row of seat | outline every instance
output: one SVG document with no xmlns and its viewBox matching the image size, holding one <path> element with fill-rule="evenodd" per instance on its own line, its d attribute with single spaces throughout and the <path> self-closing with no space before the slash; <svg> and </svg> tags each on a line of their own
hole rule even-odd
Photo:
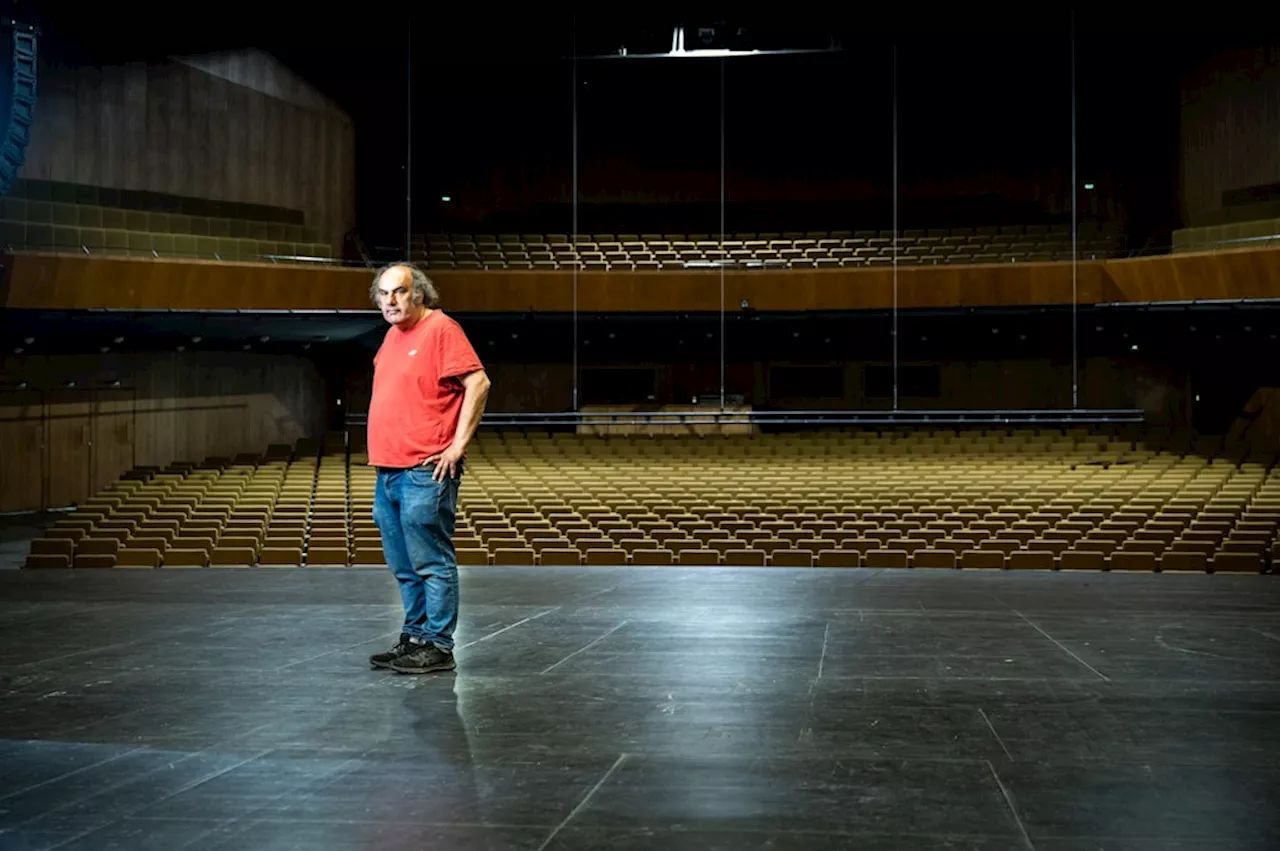
<svg viewBox="0 0 1280 851">
<path fill-rule="evenodd" d="M 1127 552 L 1108 555 L 1094 551 L 1067 551 L 1059 555 L 1046 551 L 1002 551 L 970 548 L 959 552 L 953 549 L 925 548 L 912 551 L 892 548 L 861 549 L 777 549 L 770 552 L 748 548 L 666 550 L 655 548 L 639 548 L 629 551 L 617 548 L 592 548 L 584 552 L 571 548 L 548 548 L 537 551 L 531 548 L 512 547 L 495 550 L 458 549 L 459 565 L 548 566 L 731 566 L 735 567 L 918 568 L 1001 570 L 1005 569 L 1176 572 L 1258 573 L 1264 565 L 1251 554 L 1223 552 L 1211 558 L 1199 553 L 1170 552 L 1160 555 Z"/>
<path fill-rule="evenodd" d="M 0 221 L 0 245 L 9 250 L 54 251 L 116 256 L 209 259 L 225 261 L 264 262 L 296 257 L 328 259 L 333 255 L 330 247 L 322 243 L 294 243 L 223 237 L 176 235 L 122 230 L 41 225 L 10 221 Z"/>
<path fill-rule="evenodd" d="M 944 432 L 894 436 L 849 432 L 728 438 L 638 439 L 482 432 L 473 445 L 459 509 L 456 544 L 464 564 L 669 563 L 1036 567 L 1065 569 L 1262 570 L 1276 555 L 1280 492 L 1273 453 L 1241 458 L 1205 457 L 1149 448 L 1119 435 L 1072 432 Z M 380 540 L 372 519 L 374 473 L 361 452 L 323 446 L 314 454 L 290 460 L 276 456 L 144 472 L 116 483 L 33 542 L 31 566 L 231 564 L 380 564 Z"/>
<path fill-rule="evenodd" d="M 201 567 L 211 565 L 345 566 L 351 564 L 383 564 L 380 537 L 372 519 L 372 491 L 365 502 L 354 506 L 348 492 L 346 462 L 313 458 L 289 460 L 222 459 L 202 467 L 191 464 L 122 479 L 86 502 L 78 511 L 56 522 L 32 543 L 29 567 Z"/>
<path fill-rule="evenodd" d="M 719 241 L 723 239 L 739 241 L 753 240 L 818 241 L 830 239 L 892 239 L 895 231 L 880 229 L 839 230 L 799 231 L 708 233 L 614 233 L 592 232 L 572 234 L 551 232 L 545 233 L 454 234 L 450 233 L 413 234 L 410 238 L 412 247 L 433 247 L 465 242 L 480 244 L 596 242 Z M 978 237 L 987 240 L 1003 237 L 1013 240 L 1046 238 L 1070 239 L 1074 231 L 1069 224 L 1043 225 L 1014 225 L 920 229 L 916 228 L 900 229 L 897 233 L 899 240 L 914 240 L 927 238 Z M 1077 224 L 1074 234 L 1084 238 L 1115 233 L 1115 226 L 1092 221 L 1084 221 Z"/>
<path fill-rule="evenodd" d="M 1280 517 L 1280 493 L 1267 478 L 1275 457 L 1240 462 L 1160 452 L 1112 435 L 1030 431 L 1017 433 L 957 432 L 893 434 L 845 433 L 690 439 L 503 436 L 478 444 L 464 498 L 460 544 L 476 562 L 502 563 L 508 558 L 573 560 L 602 545 L 645 559 L 698 560 L 722 563 L 753 550 L 768 563 L 780 551 L 783 559 L 828 563 L 834 560 L 891 561 L 895 564 L 994 564 L 996 552 L 1007 566 L 1102 565 L 1213 569 L 1220 569 L 1261 568 L 1270 558 Z"/>
<path fill-rule="evenodd" d="M 614 269 L 644 269 L 695 268 L 706 265 L 754 267 L 808 268 L 900 264 L 1029 262 L 1110 257 L 1117 247 L 1115 238 L 1095 232 L 1073 244 L 1070 233 L 921 235 L 857 236 L 805 236 L 759 235 L 768 238 L 724 239 L 708 235 L 665 235 L 649 234 L 593 235 L 535 234 L 491 236 L 454 235 L 434 238 L 413 248 L 410 257 L 433 268 Z"/>
<path fill-rule="evenodd" d="M 90 204 L 47 201 L 5 196 L 0 199 L 0 219 L 25 224 L 166 234 L 245 239 L 275 242 L 314 243 L 321 241 L 317 230 L 306 225 L 219 216 L 190 215 Z"/>
</svg>

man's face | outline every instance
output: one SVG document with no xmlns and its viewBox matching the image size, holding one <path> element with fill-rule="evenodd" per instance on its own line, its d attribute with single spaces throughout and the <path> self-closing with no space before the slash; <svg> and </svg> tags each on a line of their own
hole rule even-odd
<svg viewBox="0 0 1280 851">
<path fill-rule="evenodd" d="M 411 276 L 407 269 L 395 267 L 384 272 L 378 283 L 378 295 L 380 307 L 387 322 L 397 326 L 411 324 L 421 317 L 424 308 L 415 303 Z"/>
</svg>

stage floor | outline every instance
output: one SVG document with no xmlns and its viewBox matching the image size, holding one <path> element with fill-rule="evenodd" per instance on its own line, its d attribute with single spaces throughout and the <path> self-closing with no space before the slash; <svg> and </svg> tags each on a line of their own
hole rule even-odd
<svg viewBox="0 0 1280 851">
<path fill-rule="evenodd" d="M 413 677 L 368 669 L 366 657 L 394 639 L 400 608 L 391 577 L 381 570 L 0 571 L 0 848 L 5 849 L 597 849 L 1082 849 L 1172 851 L 1276 848 L 1280 818 L 1280 578 L 1268 576 L 1141 575 L 729 568 L 466 569 L 457 673 Z"/>
</svg>

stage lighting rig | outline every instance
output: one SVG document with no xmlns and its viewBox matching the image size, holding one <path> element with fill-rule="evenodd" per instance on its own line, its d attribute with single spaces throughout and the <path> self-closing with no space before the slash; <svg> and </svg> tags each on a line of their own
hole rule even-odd
<svg viewBox="0 0 1280 851">
<path fill-rule="evenodd" d="M 24 162 L 36 105 L 37 83 L 37 44 L 40 33 L 35 26 L 0 17 L 0 86 L 0 158 L 0 196 L 8 193 L 17 174 Z"/>
<path fill-rule="evenodd" d="M 723 20 L 691 21 L 674 24 L 671 30 L 670 47 L 666 52 L 647 51 L 633 52 L 625 45 L 618 47 L 615 52 L 579 57 L 590 59 L 645 59 L 678 58 L 683 59 L 749 57 L 756 56 L 837 53 L 843 50 L 835 38 L 825 38 L 826 46 L 813 46 L 812 39 L 798 39 L 788 45 L 788 36 L 775 34 L 766 35 L 741 23 Z M 653 42 L 640 39 L 647 47 Z M 804 46 L 799 45 L 804 41 L 810 42 Z"/>
</svg>

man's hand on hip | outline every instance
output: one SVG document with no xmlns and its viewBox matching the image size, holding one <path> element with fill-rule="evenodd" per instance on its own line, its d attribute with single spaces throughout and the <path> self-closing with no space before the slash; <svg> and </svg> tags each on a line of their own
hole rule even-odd
<svg viewBox="0 0 1280 851">
<path fill-rule="evenodd" d="M 463 450 L 456 446 L 452 445 L 438 455 L 428 458 L 426 463 L 435 463 L 435 469 L 433 473 L 433 479 L 438 482 L 443 480 L 447 476 L 452 479 L 457 477 L 457 466 L 463 455 Z"/>
</svg>

